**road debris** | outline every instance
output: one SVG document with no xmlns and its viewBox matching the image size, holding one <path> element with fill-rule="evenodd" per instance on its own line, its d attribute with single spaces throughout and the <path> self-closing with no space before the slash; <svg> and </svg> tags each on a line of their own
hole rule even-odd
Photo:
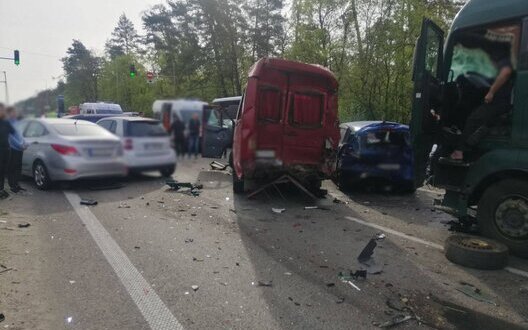
<svg viewBox="0 0 528 330">
<path fill-rule="evenodd" d="M 413 319 L 415 317 L 408 315 L 399 314 L 399 315 L 394 316 L 391 320 L 378 325 L 380 329 L 381 328 L 390 328 Z"/>
<path fill-rule="evenodd" d="M 189 189 L 181 192 L 186 193 L 187 193 L 195 197 L 197 197 L 201 194 L 199 190 L 203 189 L 203 185 L 199 184 L 194 184 L 186 182 L 179 182 L 175 180 L 171 179 L 172 180 L 168 180 L 164 183 L 169 186 L 171 190 L 179 192 L 181 188 L 185 188 Z"/>
<path fill-rule="evenodd" d="M 30 227 L 30 224 L 28 223 L 20 223 L 19 225 L 18 223 L 18 228 L 26 228 Z"/>
<path fill-rule="evenodd" d="M 462 285 L 456 288 L 456 290 L 478 301 L 487 303 L 493 305 L 497 305 L 494 301 L 492 297 L 486 293 L 483 292 L 478 288 L 468 283 L 461 283 Z"/>
<path fill-rule="evenodd" d="M 80 204 L 83 205 L 90 206 L 94 206 L 98 204 L 99 203 L 95 200 L 85 199 L 81 199 Z"/>
<path fill-rule="evenodd" d="M 344 302 L 345 300 L 345 298 L 339 297 L 340 298 L 336 299 L 336 304 L 340 304 Z"/>
<path fill-rule="evenodd" d="M 226 170 L 229 165 L 227 164 L 222 163 L 217 161 L 212 161 L 210 164 L 211 170 L 215 170 L 222 171 Z"/>
<path fill-rule="evenodd" d="M 187 238 L 187 240 L 186 238 L 184 242 L 186 243 L 190 243 L 194 242 L 194 239 L 190 238 Z"/>
<path fill-rule="evenodd" d="M 71 324 L 73 320 L 73 317 L 69 316 L 71 317 L 67 317 L 66 319 L 66 323 Z"/>
<path fill-rule="evenodd" d="M 204 260 L 205 259 L 201 259 L 194 257 L 191 259 L 196 262 L 203 262 Z"/>
<path fill-rule="evenodd" d="M 272 281 L 267 282 L 263 281 L 258 281 L 257 284 L 257 286 L 268 287 L 272 287 Z"/>
<path fill-rule="evenodd" d="M 0 313 L 0 322 L 4 321 L 5 319 L 5 317 L 3 313 Z"/>
<path fill-rule="evenodd" d="M 361 291 L 361 289 L 356 285 L 352 282 L 352 279 L 358 279 L 358 278 L 363 276 L 364 274 L 364 279 L 366 279 L 366 271 L 360 271 L 353 273 L 351 272 L 348 274 L 341 272 L 338 273 L 338 278 L 343 282 L 347 284 L 348 284 L 354 288 L 359 291 Z"/>
<path fill-rule="evenodd" d="M 13 268 L 6 268 L 3 266 L 1 267 L 5 269 L 0 270 L 0 274 L 13 270 Z"/>
<path fill-rule="evenodd" d="M 329 287 L 334 287 L 335 285 L 335 283 L 326 283 L 326 286 Z"/>
<path fill-rule="evenodd" d="M 375 249 L 377 245 L 376 240 L 375 238 L 372 238 L 361 252 L 357 259 L 358 259 L 359 262 L 364 262 L 369 260 L 373 254 Z"/>
<path fill-rule="evenodd" d="M 335 199 L 334 197 L 333 203 L 338 204 L 349 204 L 349 202 L 345 201 L 343 201 L 339 199 L 336 197 Z"/>
<path fill-rule="evenodd" d="M 285 272 L 284 275 L 288 276 L 292 276 L 292 273 L 290 272 Z"/>
<path fill-rule="evenodd" d="M 197 285 L 192 285 L 191 288 L 196 292 L 199 288 L 199 286 Z"/>
<path fill-rule="evenodd" d="M 377 263 L 375 259 L 373 258 L 371 258 L 367 260 L 360 263 L 362 266 L 366 268 L 366 272 L 369 274 L 374 275 L 381 274 L 383 271 L 383 264 Z"/>
<path fill-rule="evenodd" d="M 272 208 L 272 211 L 277 214 L 281 214 L 287 210 L 284 208 Z"/>
<path fill-rule="evenodd" d="M 118 207 L 119 208 L 130 208 L 132 207 L 125 202 L 121 202 Z"/>
</svg>

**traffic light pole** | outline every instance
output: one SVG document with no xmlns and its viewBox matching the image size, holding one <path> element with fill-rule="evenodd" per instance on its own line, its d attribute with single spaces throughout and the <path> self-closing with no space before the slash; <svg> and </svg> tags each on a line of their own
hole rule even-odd
<svg viewBox="0 0 528 330">
<path fill-rule="evenodd" d="M 9 100 L 8 85 L 6 71 L 2 71 L 4 76 L 4 80 L 2 81 L 0 81 L 0 83 L 4 83 L 5 85 L 5 99 L 6 105 L 9 105 Z"/>
</svg>

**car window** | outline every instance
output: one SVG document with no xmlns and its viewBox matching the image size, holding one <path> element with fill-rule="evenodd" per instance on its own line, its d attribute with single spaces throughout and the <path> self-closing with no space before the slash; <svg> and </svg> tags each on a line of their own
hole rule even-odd
<svg viewBox="0 0 528 330">
<path fill-rule="evenodd" d="M 454 79 L 469 72 L 476 72 L 488 78 L 493 78 L 497 75 L 498 71 L 489 54 L 482 49 L 476 48 L 469 48 L 465 47 L 460 44 L 454 46 L 451 68 Z"/>
<path fill-rule="evenodd" d="M 117 122 L 114 120 L 112 120 L 110 125 L 109 130 L 111 133 L 115 134 L 117 129 Z"/>
<path fill-rule="evenodd" d="M 103 121 L 102 121 L 98 123 L 98 125 L 104 128 L 109 131 L 110 131 L 110 127 L 112 123 L 111 121 L 107 120 Z"/>
<path fill-rule="evenodd" d="M 150 137 L 169 136 L 159 121 L 129 121 L 126 126 L 126 132 L 125 136 L 130 137 Z"/>
<path fill-rule="evenodd" d="M 405 132 L 398 131 L 398 132 L 387 130 L 388 131 L 382 130 L 384 131 L 368 132 L 366 135 L 362 136 L 362 146 L 369 148 L 384 147 L 400 147 L 409 146 L 410 142 L 409 133 Z"/>
<path fill-rule="evenodd" d="M 41 123 L 33 121 L 29 124 L 24 133 L 24 137 L 30 138 L 34 138 L 43 136 L 47 134 L 46 128 Z"/>
<path fill-rule="evenodd" d="M 108 136 L 108 132 L 103 128 L 97 125 L 84 124 L 77 122 L 70 123 L 60 123 L 52 124 L 51 126 L 59 135 L 66 136 Z"/>
</svg>

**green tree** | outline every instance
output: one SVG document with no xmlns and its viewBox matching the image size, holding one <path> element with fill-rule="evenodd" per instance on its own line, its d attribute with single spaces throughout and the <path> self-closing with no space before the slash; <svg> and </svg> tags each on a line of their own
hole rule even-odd
<svg viewBox="0 0 528 330">
<path fill-rule="evenodd" d="M 106 42 L 105 47 L 106 53 L 112 58 L 125 55 L 132 55 L 138 53 L 141 38 L 138 34 L 135 28 L 133 23 L 127 18 L 125 14 L 122 14 L 119 19 L 117 25 L 114 29 L 111 35 L 111 38 Z"/>
<path fill-rule="evenodd" d="M 66 79 L 65 96 L 67 104 L 78 104 L 89 101 L 97 101 L 98 97 L 97 88 L 97 81 L 101 60 L 90 52 L 80 40 L 73 40 L 72 44 L 67 51 L 67 56 L 62 59 Z"/>
<path fill-rule="evenodd" d="M 279 54 L 284 40 L 284 32 L 285 17 L 281 14 L 284 6 L 283 0 L 249 0 L 242 6 L 248 25 L 247 31 L 251 54 L 250 59 L 254 61 L 262 57 Z"/>
</svg>

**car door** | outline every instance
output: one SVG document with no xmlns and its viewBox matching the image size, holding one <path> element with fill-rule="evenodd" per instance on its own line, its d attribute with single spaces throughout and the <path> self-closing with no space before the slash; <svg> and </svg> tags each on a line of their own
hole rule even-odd
<svg viewBox="0 0 528 330">
<path fill-rule="evenodd" d="M 44 147 L 42 137 L 46 135 L 47 131 L 44 125 L 37 121 L 32 121 L 28 123 L 28 124 L 23 134 L 25 140 L 28 146 L 23 155 L 22 167 L 22 171 L 27 174 L 32 173 L 32 168 L 35 160 L 40 154 Z"/>
<path fill-rule="evenodd" d="M 428 157 L 434 142 L 434 118 L 431 113 L 431 104 L 432 98 L 437 96 L 432 91 L 440 89 L 439 88 L 442 77 L 444 33 L 435 23 L 428 19 L 424 19 L 420 36 L 417 42 L 414 55 L 413 72 L 414 91 L 412 105 L 411 134 L 413 147 L 415 158 L 415 183 L 417 187 L 422 186 L 425 180 Z"/>
<path fill-rule="evenodd" d="M 203 126 L 202 136 L 203 134 L 202 145 L 202 156 L 209 158 L 220 158 L 226 149 L 231 146 L 232 142 L 233 128 L 233 121 L 226 118 L 227 114 L 223 114 L 222 110 L 218 107 L 205 106 L 203 112 L 203 116 L 202 120 Z"/>
</svg>

